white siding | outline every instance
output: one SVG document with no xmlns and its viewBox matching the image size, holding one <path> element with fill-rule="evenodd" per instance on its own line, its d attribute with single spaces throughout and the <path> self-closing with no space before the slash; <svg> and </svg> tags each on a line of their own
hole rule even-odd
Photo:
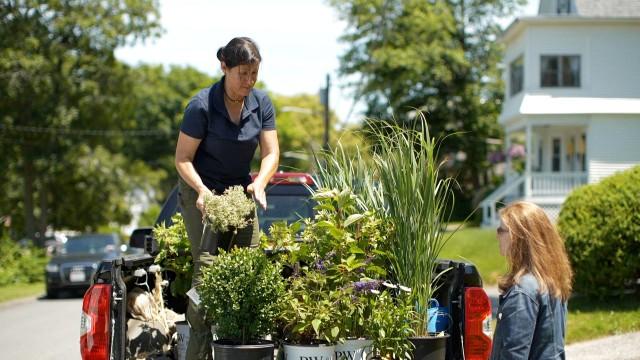
<svg viewBox="0 0 640 360">
<path fill-rule="evenodd" d="M 591 125 L 587 133 L 587 153 L 589 177 L 589 182 L 594 183 L 618 171 L 624 170 L 636 165 L 640 164 L 640 115 L 619 116 L 593 115 Z"/>
<path fill-rule="evenodd" d="M 562 25 L 531 26 L 528 30 L 527 53 L 529 66 L 524 75 L 533 81 L 528 84 L 534 88 L 536 93 L 545 93 L 556 96 L 568 96 L 618 98 L 640 98 L 640 68 L 640 20 L 638 25 L 605 25 L 601 24 L 585 25 L 570 24 Z M 565 88 L 540 88 L 540 59 L 540 55 L 581 55 L 581 85 L 579 89 Z"/>
<path fill-rule="evenodd" d="M 504 61 L 505 69 L 504 81 L 508 84 L 508 64 L 519 55 L 524 54 L 524 91 L 511 98 L 507 89 L 499 121 L 504 125 L 516 118 L 532 111 L 523 108 L 525 104 L 524 100 L 529 96 L 549 96 L 553 99 L 572 98 L 579 99 L 640 99 L 640 20 L 635 23 L 605 23 L 586 20 L 563 23 L 522 23 L 523 28 L 514 35 L 506 44 Z M 540 55 L 580 55 L 580 88 L 563 87 L 540 87 Z"/>
</svg>

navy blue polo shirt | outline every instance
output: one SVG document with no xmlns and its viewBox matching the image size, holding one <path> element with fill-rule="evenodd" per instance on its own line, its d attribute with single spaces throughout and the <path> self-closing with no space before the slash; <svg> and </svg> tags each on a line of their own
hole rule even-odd
<svg viewBox="0 0 640 360">
<path fill-rule="evenodd" d="M 275 112 L 272 102 L 264 91 L 253 89 L 245 99 L 239 125 L 234 124 L 230 119 L 224 103 L 224 77 L 209 88 L 202 90 L 191 99 L 185 110 L 181 131 L 191 137 L 202 140 L 193 159 L 193 165 L 200 176 L 205 186 L 221 194 L 229 186 L 240 185 L 247 187 L 251 182 L 250 173 L 250 164 L 259 143 L 259 135 L 262 130 L 275 130 Z"/>
</svg>

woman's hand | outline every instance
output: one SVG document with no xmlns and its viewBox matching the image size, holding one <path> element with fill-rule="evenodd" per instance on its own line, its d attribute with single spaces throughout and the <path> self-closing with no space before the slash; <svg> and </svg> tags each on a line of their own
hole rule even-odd
<svg viewBox="0 0 640 360">
<path fill-rule="evenodd" d="M 266 194 L 264 188 L 264 186 L 258 183 L 254 182 L 247 186 L 247 192 L 253 194 L 254 199 L 265 211 L 267 207 Z"/>
<path fill-rule="evenodd" d="M 196 203 L 196 207 L 200 210 L 203 215 L 203 219 L 204 217 L 204 201 L 206 196 L 212 195 L 211 191 L 205 187 L 199 189 L 198 193 L 198 197 Z"/>
</svg>

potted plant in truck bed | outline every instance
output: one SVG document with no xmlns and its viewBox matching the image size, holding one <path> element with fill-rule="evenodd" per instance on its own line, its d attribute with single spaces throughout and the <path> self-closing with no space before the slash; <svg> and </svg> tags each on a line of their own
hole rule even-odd
<svg viewBox="0 0 640 360">
<path fill-rule="evenodd" d="M 361 154 L 347 155 L 341 146 L 324 153 L 317 162 L 318 168 L 317 183 L 319 187 L 341 188 L 348 187 L 361 198 L 360 207 L 376 211 L 394 227 L 393 232 L 388 236 L 389 274 L 394 283 L 398 283 L 411 288 L 410 303 L 415 304 L 412 341 L 416 347 L 413 356 L 417 359 L 444 359 L 447 337 L 443 332 L 430 334 L 427 329 L 429 314 L 435 312 L 427 310 L 437 289 L 440 274 L 436 270 L 438 254 L 450 236 L 444 232 L 453 205 L 452 189 L 453 179 L 443 175 L 440 171 L 442 164 L 438 158 L 439 141 L 430 136 L 426 120 L 421 113 L 414 126 L 402 127 L 396 124 L 377 122 L 370 122 L 365 128 L 369 129 L 366 137 L 373 143 L 370 162 Z"/>
<path fill-rule="evenodd" d="M 431 334 L 426 331 L 430 312 L 428 308 L 437 288 L 438 278 L 443 273 L 437 273 L 436 267 L 439 254 L 450 235 L 445 235 L 445 228 L 454 204 L 451 189 L 453 178 L 443 177 L 440 172 L 441 164 L 438 159 L 438 141 L 430 137 L 426 121 L 422 117 L 416 127 L 407 129 L 392 124 L 374 133 L 379 145 L 379 151 L 374 157 L 379 175 L 379 180 L 386 203 L 386 215 L 394 223 L 395 231 L 390 238 L 391 266 L 391 275 L 397 282 L 412 288 L 409 298 L 415 306 L 416 324 L 414 328 L 415 336 L 411 339 L 416 348 L 413 357 L 420 360 L 445 358 L 447 335 L 443 333 Z"/>
<path fill-rule="evenodd" d="M 272 342 L 262 340 L 274 330 L 275 322 L 285 290 L 285 285 L 280 273 L 281 269 L 279 265 L 269 260 L 261 248 L 233 248 L 229 253 L 222 250 L 213 264 L 203 269 L 203 281 L 199 289 L 201 304 L 204 308 L 207 320 L 217 327 L 216 334 L 218 338 L 213 344 L 214 355 L 217 360 L 230 359 L 272 359 L 274 346 Z"/>
<path fill-rule="evenodd" d="M 262 339 L 273 330 L 285 288 L 284 281 L 280 275 L 281 269 L 280 265 L 271 261 L 261 248 L 234 248 L 234 241 L 238 231 L 251 223 L 251 215 L 255 208 L 254 202 L 248 198 L 240 185 L 226 190 L 224 194 L 208 196 L 204 203 L 205 224 L 215 232 L 233 231 L 233 236 L 227 249 L 218 249 L 219 253 L 212 263 L 202 268 L 202 282 L 197 291 L 208 322 L 215 327 L 218 339 L 212 343 L 215 358 L 219 360 L 224 359 L 271 359 L 273 355 L 274 343 Z"/>
</svg>

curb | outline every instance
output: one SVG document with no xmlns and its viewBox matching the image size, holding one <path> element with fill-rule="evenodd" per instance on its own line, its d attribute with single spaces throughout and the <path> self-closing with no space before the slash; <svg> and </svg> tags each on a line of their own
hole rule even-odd
<svg viewBox="0 0 640 360">
<path fill-rule="evenodd" d="M 41 295 L 33 295 L 21 298 L 14 299 L 5 301 L 4 302 L 0 302 L 0 310 L 4 310 L 4 309 L 16 306 L 35 301 L 40 298 L 44 296 L 44 294 L 39 294 Z"/>
</svg>

